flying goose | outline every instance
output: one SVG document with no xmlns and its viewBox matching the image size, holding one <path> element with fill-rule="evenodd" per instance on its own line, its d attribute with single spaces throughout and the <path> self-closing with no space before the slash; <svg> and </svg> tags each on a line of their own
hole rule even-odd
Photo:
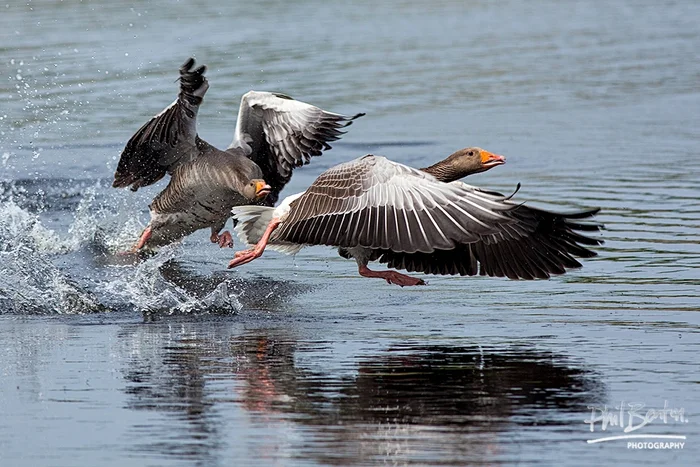
<svg viewBox="0 0 700 467">
<path fill-rule="evenodd" d="M 574 257 L 588 258 L 597 255 L 587 247 L 603 242 L 577 233 L 601 230 L 601 224 L 580 221 L 596 215 L 598 209 L 567 213 L 554 213 L 511 201 L 512 197 L 471 186 L 457 180 L 463 177 L 505 163 L 504 158 L 479 148 L 465 148 L 432 166 L 419 170 L 372 154 L 336 166 L 322 173 L 305 192 L 287 197 L 277 208 L 257 206 L 241 206 L 233 209 L 234 216 L 239 222 L 235 229 L 242 241 L 255 246 L 249 250 L 237 252 L 228 268 L 245 264 L 262 255 L 265 247 L 292 254 L 306 245 L 325 245 L 338 247 L 341 256 L 356 259 L 360 276 L 377 277 L 401 286 L 425 285 L 425 281 L 392 270 L 374 271 L 366 267 L 369 261 L 378 261 L 392 268 L 438 275 L 483 275 L 523 279 L 543 279 L 582 266 Z"/>
<path fill-rule="evenodd" d="M 206 66 L 195 68 L 195 59 L 189 58 L 180 69 L 180 93 L 174 103 L 152 118 L 131 137 L 121 155 L 112 186 L 117 188 L 130 187 L 132 191 L 153 184 L 168 174 L 172 176 L 166 188 L 157 195 L 149 207 L 151 220 L 133 249 L 153 248 L 171 243 L 203 228 L 211 228 L 211 241 L 222 246 L 232 246 L 232 237 L 228 231 L 222 232 L 234 206 L 253 203 L 274 206 L 282 189 L 291 177 L 293 169 L 308 163 L 311 158 L 332 147 L 327 143 L 339 139 L 344 132 L 340 130 L 364 113 L 349 117 L 329 112 L 278 93 L 250 91 L 242 97 L 233 142 L 225 151 L 215 148 L 197 135 L 196 118 L 199 107 L 209 86 L 205 76 Z"/>
</svg>

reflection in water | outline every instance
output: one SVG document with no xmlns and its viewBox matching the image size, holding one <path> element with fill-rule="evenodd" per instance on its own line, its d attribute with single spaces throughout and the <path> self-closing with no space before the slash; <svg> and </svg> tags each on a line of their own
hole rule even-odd
<svg viewBox="0 0 700 467">
<path fill-rule="evenodd" d="M 291 421 L 306 434 L 289 455 L 340 465 L 381 461 L 390 463 L 420 460 L 429 464 L 493 462 L 513 434 L 546 418 L 550 426 L 568 424 L 566 413 L 585 414 L 587 405 L 601 402 L 605 393 L 592 372 L 572 366 L 556 355 L 525 349 L 486 349 L 479 346 L 425 345 L 404 345 L 373 351 L 337 368 L 321 368 L 331 344 L 323 342 L 298 343 L 285 332 L 237 336 L 217 329 L 204 336 L 192 331 L 183 335 L 170 335 L 162 347 L 151 349 L 152 355 L 135 355 L 127 375 L 130 408 L 151 410 L 172 414 L 179 423 L 165 424 L 170 436 L 156 435 L 155 439 L 171 439 L 170 443 L 135 448 L 207 462 L 216 459 L 221 440 L 230 437 L 212 402 L 233 402 L 235 407 L 244 409 L 254 421 L 274 429 Z M 280 449 L 275 438 L 258 446 L 260 457 Z M 139 336 L 152 343 L 164 336 Z"/>
<path fill-rule="evenodd" d="M 200 353 L 201 348 L 196 345 L 189 346 L 190 341 L 185 337 L 175 346 L 146 350 L 162 352 L 161 361 L 146 358 L 141 354 L 134 355 L 125 377 L 130 383 L 125 391 L 130 397 L 128 408 L 142 410 L 151 410 L 173 415 L 176 419 L 177 429 L 170 431 L 169 426 L 165 427 L 167 432 L 153 436 L 152 427 L 137 427 L 139 438 L 154 439 L 158 441 L 137 444 L 138 450 L 153 453 L 193 459 L 208 465 L 215 454 L 221 435 L 212 413 L 213 402 L 207 400 L 205 392 L 205 382 L 202 358 L 207 356 Z"/>
</svg>

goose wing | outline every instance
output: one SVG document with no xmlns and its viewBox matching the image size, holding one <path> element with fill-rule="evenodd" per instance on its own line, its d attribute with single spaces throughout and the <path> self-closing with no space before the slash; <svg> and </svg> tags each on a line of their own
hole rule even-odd
<svg viewBox="0 0 700 467">
<path fill-rule="evenodd" d="M 353 120 L 365 114 L 358 114 L 351 117 L 329 112 L 279 93 L 249 91 L 242 97 L 238 117 L 234 140 L 229 148 L 239 148 L 262 169 L 264 179 L 272 188 L 272 193 L 266 198 L 266 204 L 273 205 L 276 201 L 282 188 L 289 182 L 293 169 L 309 163 L 311 157 L 321 155 L 322 151 L 332 148 L 328 143 L 339 139 L 344 132 L 341 129 L 351 124 Z"/>
<path fill-rule="evenodd" d="M 305 244 L 321 244 L 347 248 L 362 247 L 373 250 L 372 259 L 388 263 L 389 267 L 436 274 L 480 274 L 524 279 L 543 278 L 580 265 L 574 257 L 590 257 L 596 254 L 585 246 L 602 243 L 577 232 L 600 230 L 600 225 L 580 221 L 595 214 L 597 210 L 568 214 L 558 214 L 518 204 L 497 193 L 483 191 L 460 182 L 442 183 L 427 173 L 375 156 L 366 157 L 337 166 L 323 173 L 302 196 L 291 203 L 289 213 L 271 240 Z"/>
<path fill-rule="evenodd" d="M 302 196 L 291 203 L 289 214 L 278 230 L 280 238 L 297 243 L 380 249 L 412 253 L 417 252 L 431 253 L 437 249 L 453 249 L 457 244 L 475 242 L 482 236 L 499 233 L 501 225 L 511 222 L 506 213 L 517 205 L 502 201 L 502 197 L 479 192 L 463 184 L 449 184 L 440 182 L 427 173 L 375 156 L 370 155 L 332 168 L 323 173 Z"/>
<path fill-rule="evenodd" d="M 521 205 L 507 213 L 514 221 L 503 226 L 499 233 L 487 235 L 475 242 L 460 244 L 451 250 L 436 250 L 431 253 L 406 253 L 383 249 L 373 250 L 370 260 L 377 260 L 392 268 L 438 275 L 484 275 L 528 280 L 549 278 L 553 274 L 564 274 L 566 269 L 582 267 L 575 257 L 588 258 L 597 254 L 588 247 L 603 244 L 602 240 L 589 237 L 580 233 L 598 231 L 602 228 L 601 224 L 580 221 L 596 214 L 598 209 L 569 213 L 556 213 Z"/>
<path fill-rule="evenodd" d="M 196 68 L 194 59 L 190 58 L 180 67 L 180 92 L 176 101 L 159 114 L 152 118 L 131 137 L 121 155 L 114 178 L 113 187 L 130 187 L 134 191 L 141 187 L 152 184 L 161 179 L 167 173 L 171 174 L 178 165 L 193 160 L 208 144 L 197 136 L 196 123 L 197 111 L 209 86 L 204 74 L 207 68 L 203 66 Z"/>
</svg>

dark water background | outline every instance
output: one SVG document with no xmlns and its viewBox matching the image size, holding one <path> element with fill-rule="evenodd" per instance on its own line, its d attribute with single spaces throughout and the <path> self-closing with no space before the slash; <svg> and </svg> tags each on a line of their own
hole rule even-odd
<svg viewBox="0 0 700 467">
<path fill-rule="evenodd" d="M 443 465 L 544 464 L 691 465 L 700 456 L 700 298 L 700 27 L 700 3 L 645 1 L 596 2 L 440 1 L 357 2 L 272 0 L 259 2 L 11 2 L 0 9 L 0 466 L 144 465 Z M 422 167 L 464 146 L 477 145 L 508 157 L 508 163 L 468 182 L 507 192 L 521 181 L 520 200 L 560 209 L 600 206 L 606 244 L 582 269 L 548 281 L 429 277 L 429 287 L 403 289 L 357 276 L 354 264 L 323 248 L 309 248 L 293 258 L 273 253 L 232 273 L 224 269 L 233 252 L 212 247 L 204 231 L 138 265 L 112 254 L 132 243 L 147 220 L 147 204 L 163 184 L 134 194 L 109 188 L 119 153 L 134 130 L 175 99 L 177 68 L 191 54 L 208 66 L 211 87 L 199 115 L 200 135 L 220 148 L 230 141 L 240 96 L 249 89 L 282 91 L 335 112 L 368 112 L 331 151 L 296 173 L 286 193 L 301 191 L 326 167 L 370 152 Z M 626 441 L 586 444 L 587 439 L 623 434 L 619 426 L 590 433 L 590 408 L 639 402 L 658 409 L 665 403 L 683 409 L 688 423 L 656 421 L 634 433 L 686 435 L 684 450 L 630 450 Z"/>
</svg>

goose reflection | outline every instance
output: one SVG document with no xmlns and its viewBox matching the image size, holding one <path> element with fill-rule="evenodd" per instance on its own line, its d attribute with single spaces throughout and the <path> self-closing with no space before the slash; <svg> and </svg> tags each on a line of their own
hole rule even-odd
<svg viewBox="0 0 700 467">
<path fill-rule="evenodd" d="M 271 425 L 293 422 L 307 436 L 289 448 L 291 455 L 339 465 L 380 461 L 394 463 L 422 460 L 431 464 L 455 463 L 464 464 L 493 462 L 510 436 L 542 420 L 562 425 L 573 423 L 567 413 L 586 414 L 586 406 L 600 402 L 605 398 L 605 390 L 594 373 L 553 354 L 525 348 L 485 348 L 478 345 L 438 345 L 406 344 L 377 350 L 352 359 L 350 365 L 339 356 L 341 368 L 323 369 L 316 360 L 327 355 L 333 343 L 298 341 L 287 330 L 237 334 L 217 327 L 204 334 L 199 331 L 144 337 L 150 343 L 164 338 L 168 343 L 151 349 L 152 355 L 133 359 L 135 368 L 127 374 L 130 408 L 167 412 L 186 423 L 168 424 L 168 430 L 180 431 L 180 435 L 154 436 L 177 439 L 177 449 L 159 445 L 152 448 L 184 455 L 183 446 L 189 443 L 191 458 L 211 462 L 224 439 L 230 439 L 231 422 L 216 416 L 227 403 L 244 410 L 254 422 Z M 256 443 L 262 457 L 279 451 L 278 439 Z"/>
<path fill-rule="evenodd" d="M 294 343 L 272 340 L 265 336 L 241 342 L 239 349 L 246 356 L 249 367 L 239 374 L 246 382 L 241 399 L 242 405 L 262 418 L 269 418 L 270 413 L 286 414 L 299 423 L 313 427 L 316 441 L 299 446 L 301 457 L 313 457 L 324 463 L 339 465 L 361 464 L 380 460 L 391 463 L 407 463 L 420 460 L 433 465 L 457 463 L 461 465 L 491 463 L 502 450 L 501 445 L 518 432 L 545 419 L 561 423 L 565 413 L 586 414 L 586 406 L 603 401 L 605 391 L 592 372 L 571 366 L 560 356 L 528 349 L 492 349 L 478 346 L 430 345 L 401 345 L 359 358 L 355 373 L 347 375 L 336 375 L 293 364 Z"/>
</svg>

